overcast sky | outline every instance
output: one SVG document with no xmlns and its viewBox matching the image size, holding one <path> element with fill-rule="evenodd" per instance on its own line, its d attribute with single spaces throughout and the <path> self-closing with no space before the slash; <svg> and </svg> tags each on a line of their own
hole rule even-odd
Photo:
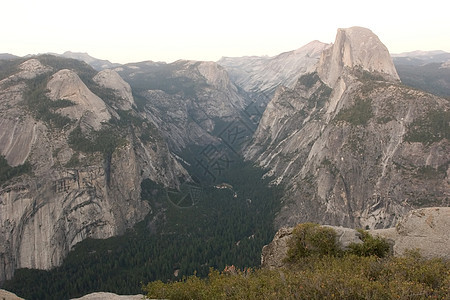
<svg viewBox="0 0 450 300">
<path fill-rule="evenodd" d="M 334 41 L 337 28 L 361 26 L 371 29 L 389 49 L 391 53 L 396 53 L 417 50 L 442 50 L 450 52 L 450 5 L 447 0 L 407 1 L 400 0 L 346 1 L 310 0 L 306 3 L 300 0 L 255 1 L 251 0 L 206 1 L 202 0 L 164 0 L 159 1 L 141 0 L 110 1 L 96 0 L 59 1 L 53 0 L 2 0 L 0 7 L 0 52 L 21 55 L 50 52 L 62 53 L 68 50 L 76 52 L 86 52 L 95 57 L 121 63 L 149 60 L 171 62 L 178 59 L 210 60 L 215 61 L 223 56 L 272 55 L 296 49 L 314 40 L 330 43 Z"/>
</svg>

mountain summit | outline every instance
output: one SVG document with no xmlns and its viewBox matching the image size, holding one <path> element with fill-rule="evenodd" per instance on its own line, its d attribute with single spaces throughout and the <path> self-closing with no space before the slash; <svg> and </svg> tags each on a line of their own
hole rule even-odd
<svg viewBox="0 0 450 300">
<path fill-rule="evenodd" d="M 318 73 L 323 82 L 332 87 L 334 86 L 338 78 L 347 69 L 358 67 L 365 71 L 380 74 L 385 80 L 392 81 L 399 81 L 398 75 L 387 48 L 371 30 L 360 27 L 352 27 L 344 29 L 338 29 L 335 41 L 332 47 L 328 48 L 323 52 L 319 62 Z"/>
</svg>

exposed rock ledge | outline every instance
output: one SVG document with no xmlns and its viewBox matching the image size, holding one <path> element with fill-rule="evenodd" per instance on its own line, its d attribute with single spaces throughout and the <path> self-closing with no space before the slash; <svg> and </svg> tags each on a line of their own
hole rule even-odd
<svg viewBox="0 0 450 300">
<path fill-rule="evenodd" d="M 113 293 L 99 292 L 95 292 L 97 293 L 92 293 L 84 296 L 80 298 L 75 298 L 71 300 L 140 300 L 144 299 L 144 296 L 140 294 L 138 295 L 118 295 Z"/>
<path fill-rule="evenodd" d="M 14 294 L 5 290 L 0 289 L 0 299 L 3 300 L 23 300 L 25 299 L 21 298 Z"/>
<path fill-rule="evenodd" d="M 425 258 L 440 257 L 450 260 L 450 235 L 448 231 L 450 227 L 450 207 L 433 207 L 414 210 L 411 211 L 400 220 L 394 228 L 374 230 L 369 231 L 372 235 L 382 237 L 388 240 L 393 246 L 393 251 L 395 256 L 399 256 L 409 249 L 418 249 Z M 278 268 L 284 265 L 283 260 L 287 252 L 287 242 L 291 236 L 293 228 L 281 228 L 276 234 L 272 242 L 263 247 L 261 259 L 261 266 L 270 269 Z M 341 247 L 344 248 L 351 242 L 361 242 L 358 232 L 354 229 L 341 227 L 329 226 L 336 230 Z"/>
</svg>

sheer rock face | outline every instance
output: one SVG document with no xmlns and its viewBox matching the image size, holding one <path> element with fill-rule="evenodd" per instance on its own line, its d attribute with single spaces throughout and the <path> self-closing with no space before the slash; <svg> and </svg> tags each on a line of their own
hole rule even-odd
<svg viewBox="0 0 450 300">
<path fill-rule="evenodd" d="M 448 233 L 448 229 L 450 225 L 450 207 L 432 207 L 411 211 L 401 218 L 395 227 L 386 229 L 370 230 L 369 233 L 386 239 L 392 246 L 394 256 L 401 256 L 408 250 L 417 250 L 426 258 L 442 257 L 440 258 L 450 259 L 450 238 Z M 279 229 L 271 243 L 263 247 L 261 258 L 261 266 L 264 268 L 274 269 L 286 266 L 283 261 L 287 254 L 288 248 L 288 242 L 292 236 L 293 227 L 284 227 Z M 339 245 L 344 249 L 351 243 L 363 243 L 360 239 L 360 234 L 354 229 L 341 227 L 327 226 L 332 228 L 336 231 Z"/>
<path fill-rule="evenodd" d="M 36 59 L 30 59 L 19 65 L 17 69 L 17 72 L 0 81 L 0 111 L 1 115 L 0 122 L 0 153 L 6 157 L 6 159 L 11 166 L 15 166 L 23 164 L 29 155 L 33 145 L 35 144 L 41 130 L 41 125 L 32 118 L 20 105 L 23 98 L 23 93 L 27 87 L 24 81 L 32 79 L 39 75 L 49 72 L 53 69 L 43 65 Z"/>
<path fill-rule="evenodd" d="M 100 129 L 103 121 L 104 122 L 108 121 L 111 117 L 103 100 L 89 90 L 87 86 L 83 83 L 77 74 L 73 71 L 65 69 L 59 71 L 53 75 L 47 86 L 49 93 L 48 95 L 50 99 L 55 100 L 63 99 L 72 101 L 76 105 L 58 109 L 58 112 L 74 120 L 81 120 L 96 130 Z"/>
<path fill-rule="evenodd" d="M 18 76 L 23 70 L 20 65 L 14 74 L 0 81 L 0 155 L 4 155 L 10 165 L 16 166 L 29 161 L 33 172 L 9 180 L 0 184 L 0 282 L 10 278 L 16 268 L 28 268 L 49 269 L 59 265 L 74 245 L 88 237 L 97 238 L 107 238 L 121 233 L 143 219 L 152 208 L 140 198 L 142 180 L 147 178 L 167 186 L 176 187 L 180 185 L 180 181 L 188 178 L 187 172 L 171 154 L 157 130 L 151 133 L 151 141 L 140 140 L 142 127 L 120 128 L 122 143 L 107 157 L 101 152 L 86 153 L 72 149 L 68 142 L 70 132 L 85 121 L 95 128 L 111 117 L 109 111 L 113 111 L 80 80 L 75 71 L 61 70 L 56 72 L 49 81 L 52 99 L 69 99 L 76 103 L 77 111 L 60 111 L 69 115 L 75 122 L 60 128 L 53 128 L 47 123 L 36 119 L 35 114 L 23 105 L 24 96 L 36 76 L 30 73 L 24 78 Z M 99 115 L 91 119 L 86 117 L 86 110 L 95 110 Z M 41 66 L 33 61 L 29 65 L 37 65 L 36 74 L 42 69 L 53 72 L 51 68 Z"/>
<path fill-rule="evenodd" d="M 292 88 L 300 76 L 306 73 L 314 71 L 316 69 L 318 61 L 323 50 L 328 48 L 331 45 L 317 41 L 313 41 L 302 47 L 293 51 L 286 52 L 273 57 L 264 56 L 236 57 L 223 57 L 217 63 L 221 65 L 229 72 L 231 78 L 237 85 L 250 94 L 252 98 L 261 99 L 265 105 L 272 97 L 276 89 L 281 85 Z"/>
<path fill-rule="evenodd" d="M 98 73 L 93 79 L 97 84 L 106 88 L 114 90 L 114 91 L 118 98 L 113 105 L 116 105 L 118 109 L 125 110 L 130 110 L 134 104 L 134 101 L 130 85 L 122 79 L 118 73 L 113 70 L 107 69 Z"/>
<path fill-rule="evenodd" d="M 290 226 L 306 221 L 351 227 L 385 228 L 391 226 L 409 210 L 423 206 L 448 206 L 450 184 L 448 180 L 450 143 L 444 132 L 432 132 L 429 117 L 436 114 L 445 119 L 450 108 L 448 100 L 399 85 L 394 74 L 380 75 L 385 68 L 369 72 L 370 66 L 385 65 L 375 61 L 376 55 L 371 55 L 364 66 L 344 59 L 345 65 L 338 76 L 323 72 L 327 68 L 334 72 L 333 66 L 322 66 L 321 73 L 313 73 L 300 78 L 294 88 L 280 88 L 267 106 L 251 144 L 244 152 L 245 158 L 254 161 L 268 171 L 267 175 L 274 176 L 274 184 L 284 184 L 286 193 L 283 199 L 283 205 L 275 221 L 277 227 Z M 367 37 L 369 41 L 358 39 L 361 49 L 349 52 L 368 53 L 374 49 L 384 49 L 384 45 L 376 46 L 373 33 L 357 37 Z M 418 126 L 438 137 L 431 142 L 418 141 L 410 138 Z M 345 47 L 353 43 L 335 43 L 330 53 L 346 53 Z M 346 30 L 342 30 L 337 35 L 348 34 Z M 357 28 L 357 32 L 371 32 Z M 362 57 L 356 61 L 366 62 Z M 338 44 L 343 47 L 335 51 Z M 324 80 L 330 82 L 331 86 L 327 85 Z M 350 62 L 356 67 L 350 68 Z M 350 58 L 358 56 L 353 53 Z"/>
<path fill-rule="evenodd" d="M 360 27 L 353 27 L 345 29 L 338 29 L 336 40 L 332 47 L 325 50 L 322 54 L 317 71 L 323 82 L 329 86 L 334 87 L 338 79 L 347 68 L 352 69 L 358 66 L 363 70 L 373 73 L 378 73 L 383 76 L 386 80 L 398 81 L 399 77 L 393 63 L 388 50 L 374 33 L 368 29 Z"/>
</svg>

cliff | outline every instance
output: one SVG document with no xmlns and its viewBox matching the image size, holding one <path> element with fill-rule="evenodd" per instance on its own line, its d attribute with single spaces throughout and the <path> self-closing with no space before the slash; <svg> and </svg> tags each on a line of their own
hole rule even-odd
<svg viewBox="0 0 450 300">
<path fill-rule="evenodd" d="M 96 91 L 99 95 L 110 94 L 102 85 L 96 85 L 93 78 L 97 72 L 84 64 L 71 60 L 42 56 L 17 65 L 0 83 L 0 154 L 4 156 L 10 167 L 30 166 L 30 170 L 9 177 L 0 187 L 0 281 L 11 278 L 16 268 L 28 268 L 49 269 L 59 265 L 73 246 L 85 238 L 105 238 L 120 234 L 145 217 L 152 208 L 149 203 L 140 199 L 141 181 L 147 178 L 175 189 L 183 181 L 189 178 L 188 174 L 171 154 L 155 125 L 139 117 L 135 111 L 130 111 L 126 114 L 114 109 L 92 90 Z M 120 81 L 117 74 L 104 72 L 100 83 Z M 123 83 L 116 88 L 127 90 Z"/>
<path fill-rule="evenodd" d="M 244 156 L 267 170 L 267 175 L 274 176 L 274 184 L 282 184 L 286 192 L 283 201 L 283 206 L 276 220 L 276 227 L 288 226 L 307 221 L 336 225 L 378 228 L 390 227 L 397 222 L 398 218 L 411 209 L 426 206 L 448 206 L 450 146 L 448 132 L 448 125 L 450 104 L 448 100 L 400 85 L 391 60 L 378 38 L 368 30 L 356 28 L 346 30 L 339 29 L 335 44 L 323 53 L 317 72 L 301 76 L 293 89 L 283 87 L 278 90 L 266 109 L 251 144 L 244 152 Z"/>
</svg>

